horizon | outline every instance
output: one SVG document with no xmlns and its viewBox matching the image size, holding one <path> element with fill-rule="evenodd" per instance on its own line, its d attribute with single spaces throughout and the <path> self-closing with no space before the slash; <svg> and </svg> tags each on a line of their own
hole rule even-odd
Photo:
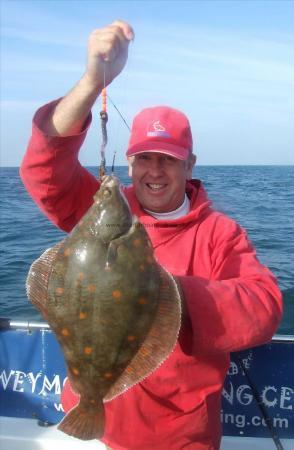
<svg viewBox="0 0 294 450">
<path fill-rule="evenodd" d="M 103 27 L 119 17 L 129 22 L 135 30 L 135 41 L 131 44 L 127 66 L 117 79 L 106 89 L 128 124 L 140 109 L 156 104 L 168 104 L 185 112 L 190 119 L 199 166 L 294 166 L 294 138 L 293 134 L 294 100 L 294 2 L 257 0 L 252 2 L 223 0 L 215 1 L 144 1 L 135 3 L 131 1 L 85 1 L 81 3 L 71 0 L 3 0 L 1 4 L 1 167 L 18 167 L 25 153 L 31 130 L 31 120 L 37 108 L 51 100 L 65 95 L 78 80 L 84 71 L 88 35 L 95 28 Z M 109 100 L 108 105 L 109 120 L 108 125 L 109 142 L 105 153 L 112 159 L 113 152 L 117 149 L 117 166 L 126 166 L 125 155 L 129 133 Z M 83 165 L 95 167 L 100 158 L 101 133 L 99 115 L 101 102 L 99 98 L 93 109 L 94 118 L 79 158 Z"/>
<path fill-rule="evenodd" d="M 193 170 L 198 168 L 196 167 L 288 167 L 286 168 L 294 167 L 294 164 L 253 164 L 255 163 L 249 164 L 198 164 L 196 163 L 193 169 Z M 20 166 L 1 166 L 0 164 L 0 170 L 3 169 L 9 169 L 9 168 L 13 169 L 14 168 L 19 170 Z M 99 164 L 95 165 L 91 164 L 84 164 L 85 169 L 86 168 L 99 168 Z M 128 165 L 126 164 L 121 164 L 119 165 L 114 166 L 117 167 L 126 167 L 127 169 Z M 108 169 L 112 167 L 111 165 L 106 165 L 106 169 Z M 115 172 L 115 168 L 114 171 L 112 172 Z"/>
</svg>

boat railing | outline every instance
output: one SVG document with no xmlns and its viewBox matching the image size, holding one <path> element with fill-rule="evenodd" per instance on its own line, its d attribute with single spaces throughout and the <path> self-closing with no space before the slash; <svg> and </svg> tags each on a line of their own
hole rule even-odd
<svg viewBox="0 0 294 450">
<path fill-rule="evenodd" d="M 21 320 L 17 321 L 11 320 L 7 318 L 0 318 L 0 330 L 15 330 L 17 329 L 26 330 L 29 332 L 35 330 L 49 330 L 51 329 L 48 323 L 44 322 L 28 321 L 23 321 Z M 294 342 L 294 335 L 289 335 L 275 334 L 272 339 L 272 342 Z"/>
</svg>

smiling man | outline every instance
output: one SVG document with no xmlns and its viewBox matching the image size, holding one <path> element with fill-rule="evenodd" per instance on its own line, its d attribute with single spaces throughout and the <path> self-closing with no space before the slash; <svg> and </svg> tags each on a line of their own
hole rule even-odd
<svg viewBox="0 0 294 450">
<path fill-rule="evenodd" d="M 176 211 L 185 213 L 189 212 L 188 199 L 185 193 L 186 181 L 192 178 L 192 170 L 197 158 L 192 154 L 193 141 L 189 122 L 184 114 L 177 110 L 169 107 L 162 106 L 145 109 L 137 115 L 134 120 L 127 155 L 129 162 L 129 171 L 138 200 L 145 210 L 157 213 L 173 213 L 166 217 L 175 217 Z"/>
<path fill-rule="evenodd" d="M 156 371 L 126 392 L 105 404 L 106 426 L 102 440 L 114 450 L 219 450 L 221 435 L 220 411 L 222 386 L 228 369 L 230 352 L 261 344 L 270 340 L 278 325 L 282 314 L 281 295 L 275 279 L 269 270 L 258 262 L 255 251 L 244 230 L 231 219 L 213 209 L 200 180 L 192 180 L 192 170 L 196 159 L 192 151 L 192 137 L 189 121 L 183 113 L 165 106 L 145 108 L 136 116 L 133 123 L 127 154 L 133 185 L 123 189 L 131 208 L 148 232 L 158 262 L 174 276 L 181 290 L 184 314 L 177 344 L 171 355 Z M 20 172 L 24 183 L 31 196 L 50 219 L 63 230 L 70 232 L 93 202 L 93 196 L 100 184 L 78 161 L 78 154 L 90 124 L 90 110 L 105 84 L 109 84 L 122 70 L 127 59 L 129 42 L 133 37 L 133 30 L 126 22 L 118 21 L 91 34 L 88 47 L 88 60 L 85 73 L 75 87 L 63 98 L 41 108 L 35 116 L 32 136 Z M 78 400 L 66 384 L 63 396 L 63 404 L 66 411 L 72 408 Z M 104 71 L 105 61 L 107 65 L 106 78 Z"/>
</svg>

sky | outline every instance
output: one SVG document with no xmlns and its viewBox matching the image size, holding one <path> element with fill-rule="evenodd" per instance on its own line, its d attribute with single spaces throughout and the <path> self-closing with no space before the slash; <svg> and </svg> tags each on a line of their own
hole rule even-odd
<svg viewBox="0 0 294 450">
<path fill-rule="evenodd" d="M 126 120 L 130 125 L 135 114 L 146 106 L 167 105 L 183 110 L 189 118 L 194 138 L 194 149 L 200 165 L 269 164 L 294 165 L 294 1 L 221 0 L 159 1 L 117 1 L 27 0 L 17 1 L 1 0 L 1 142 L 0 153 L 2 166 L 19 166 L 30 138 L 32 117 L 38 107 L 66 94 L 82 75 L 85 69 L 88 36 L 94 29 L 103 27 L 117 19 L 124 19 L 132 25 L 136 36 L 130 47 L 128 62 L 124 70 L 108 89 L 108 94 Z M 125 153 L 130 133 L 113 106 L 108 104 L 109 120 L 108 124 L 109 142 L 105 152 L 109 165 L 116 150 L 118 166 L 126 164 Z M 80 154 L 80 161 L 86 165 L 99 165 L 101 137 L 99 114 L 101 104 L 99 98 L 93 109 L 93 122 Z"/>
</svg>

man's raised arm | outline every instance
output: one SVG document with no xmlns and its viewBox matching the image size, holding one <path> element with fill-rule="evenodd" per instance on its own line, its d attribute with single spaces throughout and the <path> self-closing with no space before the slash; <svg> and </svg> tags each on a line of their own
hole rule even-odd
<svg viewBox="0 0 294 450">
<path fill-rule="evenodd" d="M 117 77 L 123 69 L 126 63 L 128 55 L 128 48 L 130 41 L 135 37 L 132 28 L 126 22 L 120 21 L 116 21 L 104 28 L 95 30 L 91 33 L 88 43 L 88 55 L 85 73 L 79 81 L 74 87 L 56 106 L 49 116 L 45 118 L 41 126 L 42 131 L 51 136 L 68 136 L 80 132 L 86 120 L 95 101 L 104 87 L 111 83 L 113 79 Z"/>
<path fill-rule="evenodd" d="M 97 179 L 81 166 L 78 160 L 79 149 L 83 144 L 90 121 L 90 113 L 92 106 L 104 87 L 111 83 L 114 78 L 123 70 L 127 60 L 129 42 L 134 36 L 133 30 L 126 22 L 117 21 L 104 28 L 93 31 L 89 38 L 87 63 L 85 73 L 77 84 L 66 96 L 39 109 L 34 117 L 32 135 L 30 140 L 20 168 L 20 175 L 29 194 L 50 220 L 63 230 L 70 231 L 92 203 L 94 194 L 99 187 Z"/>
</svg>

